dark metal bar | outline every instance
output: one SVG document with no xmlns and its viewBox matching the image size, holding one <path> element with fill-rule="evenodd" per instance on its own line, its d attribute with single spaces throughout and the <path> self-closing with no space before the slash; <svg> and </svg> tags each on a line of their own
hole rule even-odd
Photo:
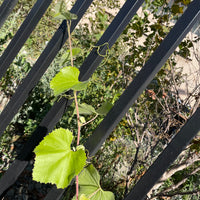
<svg viewBox="0 0 200 200">
<path fill-rule="evenodd" d="M 14 162 L 13 162 L 9 168 L 1 178 L 0 185 L 0 199 L 3 199 L 4 193 L 9 187 L 15 183 L 18 177 L 14 176 L 11 176 L 11 174 L 21 174 L 26 166 L 27 166 L 28 162 L 29 161 L 22 161 L 17 159 L 16 158 Z"/>
<path fill-rule="evenodd" d="M 49 66 L 63 45 L 67 39 L 68 38 L 66 21 L 63 21 L 63 22 L 48 44 L 47 46 L 34 65 L 31 70 L 23 81 L 18 87 L 16 91 L 7 105 L 0 115 L 0 136 L 2 135 L 7 126 L 13 118 L 28 97 L 31 91 L 35 86 Z M 78 18 L 77 20 L 72 21 L 71 30 L 72 32 L 80 20 L 87 9 L 92 2 L 94 0 L 86 0 L 82 1 L 80 0 L 76 2 L 71 11 L 72 12 L 76 14 L 77 14 Z"/>
<path fill-rule="evenodd" d="M 160 45 L 155 51 L 147 62 L 132 82 L 127 88 L 101 123 L 90 137 L 85 146 L 89 150 L 91 157 L 95 154 L 112 131 L 120 121 L 128 110 L 133 104 L 138 97 L 151 81 L 159 70 L 167 60 L 172 53 L 173 53 L 175 49 L 182 40 L 190 30 L 194 24 L 200 17 L 200 0 L 194 0 L 189 6 L 188 8 L 182 16 L 178 21 L 170 32 Z"/>
<path fill-rule="evenodd" d="M 17 4 L 18 0 L 4 0 L 4 1 L 0 7 L 0 28 L 1 28 L 7 18 L 12 11 L 16 4 Z"/>
<path fill-rule="evenodd" d="M 177 134 L 154 162 L 147 171 L 133 188 L 130 192 L 125 199 L 126 200 L 141 200 L 145 198 L 147 194 L 150 190 L 161 177 L 163 174 L 168 168 L 175 160 L 178 156 L 184 149 L 189 143 L 192 139 L 200 130 L 200 107 Z"/>
<path fill-rule="evenodd" d="M 59 200 L 62 196 L 64 194 L 65 190 L 61 189 L 57 189 L 55 185 L 53 188 L 52 186 L 52 188 L 46 196 L 44 200 Z"/>
<path fill-rule="evenodd" d="M 11 41 L 1 57 L 0 58 L 0 79 L 1 79 L 12 62 L 30 35 L 39 21 L 42 17 L 45 12 L 49 6 L 51 4 L 52 0 L 38 0 L 33 7 L 23 23 Z"/>
<path fill-rule="evenodd" d="M 59 120 L 67 107 L 72 103 L 64 98 L 63 97 L 60 101 L 55 103 L 54 105 L 44 118 L 38 128 L 34 132 L 28 142 L 24 147 L 20 156 L 19 157 L 20 160 L 28 160 L 31 153 L 35 147 L 42 139 L 56 124 Z M 124 29 L 135 14 L 137 10 L 144 1 L 145 0 L 135 0 L 133 1 L 126 1 L 125 5 L 121 9 L 116 17 L 105 32 L 100 40 L 97 45 L 103 44 L 109 42 L 110 48 L 115 42 Z M 95 70 L 103 58 L 97 53 L 93 50 L 88 57 L 81 67 L 80 80 L 86 79 L 90 76 L 91 72 Z M 21 174 L 12 174 L 11 176 L 8 172 L 8 175 L 16 178 Z M 100 51 L 101 56 L 106 50 L 104 46 Z M 48 195 L 45 199 L 49 200 L 52 195 Z M 0 194 L 4 191 L 0 189 Z M 116 31 L 114 27 L 117 27 Z M 89 69 L 86 69 L 88 65 Z M 72 10 L 71 12 L 76 13 Z M 61 191 L 57 194 L 58 196 Z M 1 179 L 0 182 L 1 184 Z"/>
</svg>

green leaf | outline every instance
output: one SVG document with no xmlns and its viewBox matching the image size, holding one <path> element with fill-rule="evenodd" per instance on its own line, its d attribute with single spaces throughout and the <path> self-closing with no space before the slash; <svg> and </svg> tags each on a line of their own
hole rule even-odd
<svg viewBox="0 0 200 200">
<path fill-rule="evenodd" d="M 81 49 L 79 48 L 73 48 L 72 51 L 73 58 L 74 57 L 80 54 L 81 53 Z M 70 50 L 67 50 L 67 53 L 70 54 Z"/>
<path fill-rule="evenodd" d="M 91 105 L 89 105 L 85 103 L 81 103 L 83 104 L 79 104 L 79 114 L 82 115 L 91 115 L 97 112 L 95 110 Z M 76 108 L 74 111 L 74 114 L 76 114 Z"/>
<path fill-rule="evenodd" d="M 113 105 L 113 104 L 109 102 L 105 102 L 95 111 L 100 115 L 105 115 L 109 112 Z"/>
<path fill-rule="evenodd" d="M 62 65 L 66 63 L 70 58 L 70 50 L 67 50 L 61 57 L 61 61 Z M 72 52 L 73 57 L 75 57 L 80 54 L 82 50 L 79 48 L 74 48 L 73 47 Z"/>
<path fill-rule="evenodd" d="M 103 191 L 100 185 L 100 176 L 98 172 L 94 167 L 93 165 L 90 165 L 82 171 L 79 176 L 79 185 L 80 189 L 79 192 L 80 198 L 83 194 L 90 200 L 114 200 L 115 198 L 113 193 L 108 191 Z M 74 195 L 73 200 L 75 200 L 75 196 Z"/>
<path fill-rule="evenodd" d="M 67 91 L 71 89 L 74 90 L 78 91 L 86 89 L 88 82 L 89 81 L 81 82 L 78 80 L 79 74 L 80 73 L 78 69 L 74 67 L 68 66 L 63 68 L 62 68 L 59 73 L 57 73 L 55 77 L 54 77 L 50 83 L 50 86 L 51 88 L 54 92 L 55 96 L 56 96 Z"/>
<path fill-rule="evenodd" d="M 79 147 L 77 151 L 72 151 L 70 147 L 73 137 L 72 133 L 67 129 L 60 128 L 55 130 L 45 137 L 41 143 L 36 147 L 34 151 L 36 155 L 34 167 L 33 172 L 33 180 L 38 181 L 42 183 L 49 183 L 56 184 L 58 188 L 64 188 L 68 186 L 73 178 L 81 172 L 86 163 L 86 155 L 83 147 Z"/>
</svg>

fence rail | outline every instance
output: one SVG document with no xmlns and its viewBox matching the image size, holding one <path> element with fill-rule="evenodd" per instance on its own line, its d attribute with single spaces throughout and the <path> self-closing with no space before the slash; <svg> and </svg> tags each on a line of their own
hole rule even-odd
<svg viewBox="0 0 200 200">
<path fill-rule="evenodd" d="M 17 4 L 18 0 L 4 0 L 4 1 L 1 7 L 0 8 L 0 28 L 1 28 L 7 18 L 12 11 L 16 4 Z"/>
<path fill-rule="evenodd" d="M 200 17 L 200 0 L 193 0 L 183 15 L 178 21 L 170 32 L 153 54 L 138 74 L 124 92 L 104 119 L 85 143 L 85 147 L 89 150 L 91 157 L 97 152 L 103 143 L 117 125 L 128 110 L 154 77 L 186 35 L 191 29 L 194 24 Z M 0 116 L 0 136 L 3 134 L 6 128 L 28 97 L 32 89 L 36 86 L 38 82 L 68 38 L 66 21 L 64 20 L 24 80 L 19 86 L 6 107 L 2 112 Z M 140 200 L 144 199 L 149 191 L 159 179 L 166 170 L 200 129 L 200 125 L 198 122 L 200 119 L 200 110 L 199 108 L 183 127 L 140 180 L 126 197 L 125 200 Z M 0 194 L 3 198 L 4 193 L 14 184 L 29 162 L 33 150 L 43 138 L 47 134 L 51 131 L 58 122 L 72 101 L 63 97 L 59 101 L 55 103 L 43 119 L 40 124 L 32 134 L 30 138 L 24 146 L 19 155 L 11 165 L 4 175 L 0 178 Z M 79 79 L 82 81 L 87 80 L 93 73 L 101 62 L 108 47 L 111 48 L 125 28 L 141 6 L 144 0 L 127 0 L 105 32 L 96 45 L 101 47 L 97 53 L 97 48 L 94 48 L 83 63 L 80 69 L 80 75 Z M 23 23 L 3 54 L 0 58 L 0 78 L 2 78 L 9 66 L 20 50 L 53 0 L 38 0 Z M 77 0 L 70 12 L 79 16 L 77 20 L 72 21 L 71 32 L 73 31 L 80 20 L 93 1 L 94 0 Z M 5 0 L 0 8 L 0 26 L 2 25 L 17 2 L 13 0 Z M 65 191 L 52 186 L 51 190 L 44 199 L 49 200 L 60 199 Z"/>
</svg>

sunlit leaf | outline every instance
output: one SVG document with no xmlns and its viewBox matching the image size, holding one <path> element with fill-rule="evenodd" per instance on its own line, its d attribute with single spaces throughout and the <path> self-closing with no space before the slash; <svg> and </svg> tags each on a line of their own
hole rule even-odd
<svg viewBox="0 0 200 200">
<path fill-rule="evenodd" d="M 34 167 L 33 172 L 33 180 L 43 183 L 49 183 L 56 184 L 58 188 L 64 188 L 68 186 L 73 178 L 81 172 L 86 163 L 86 155 L 83 146 L 77 147 L 77 151 L 72 151 L 70 147 L 73 137 L 71 132 L 67 129 L 60 128 L 55 130 L 45 137 L 43 141 L 36 147 L 34 151 L 36 155 Z"/>
<path fill-rule="evenodd" d="M 59 73 L 57 73 L 55 77 L 54 77 L 50 83 L 50 86 L 51 88 L 54 92 L 55 96 L 56 96 L 67 91 L 71 89 L 74 90 L 78 91 L 86 89 L 88 82 L 89 81 L 81 82 L 78 80 L 79 74 L 80 73 L 78 69 L 74 67 L 68 66 L 63 68 L 62 68 Z"/>
</svg>

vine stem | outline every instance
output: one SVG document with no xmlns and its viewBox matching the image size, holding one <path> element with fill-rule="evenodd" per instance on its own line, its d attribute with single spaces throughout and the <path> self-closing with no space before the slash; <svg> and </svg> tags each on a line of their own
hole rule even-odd
<svg viewBox="0 0 200 200">
<path fill-rule="evenodd" d="M 84 126 L 90 123 L 95 120 L 98 116 L 98 115 L 99 114 L 95 115 L 95 117 L 83 124 L 80 125 L 83 126 Z"/>
<path fill-rule="evenodd" d="M 76 91 L 74 91 L 75 104 L 76 108 L 77 118 L 77 122 L 78 126 L 77 124 L 78 128 L 77 143 L 77 147 L 79 145 L 80 139 L 80 134 L 81 126 L 79 113 L 78 104 Z"/>
<path fill-rule="evenodd" d="M 79 192 L 78 178 L 78 174 L 76 177 L 76 200 L 78 200 Z"/>
<path fill-rule="evenodd" d="M 77 118 L 77 122 L 78 126 L 77 124 L 78 128 L 77 139 L 77 147 L 79 144 L 80 138 L 80 134 L 81 126 L 79 113 L 78 104 L 76 91 L 74 91 L 74 95 L 76 110 Z M 76 200 L 78 200 L 79 192 L 78 177 L 77 175 L 76 177 Z"/>
<path fill-rule="evenodd" d="M 81 128 L 80 121 L 79 113 L 78 104 L 76 91 L 74 91 L 74 95 L 76 108 L 77 116 L 78 131 L 77 140 L 77 146 L 79 145 L 80 137 L 80 132 Z M 71 36 L 70 29 L 71 25 L 71 21 L 67 20 L 67 27 L 68 33 L 69 45 L 70 51 L 71 65 L 73 68 L 73 56 L 72 49 Z M 79 194 L 79 190 L 78 175 L 76 177 L 76 200 L 78 200 Z"/>
</svg>

